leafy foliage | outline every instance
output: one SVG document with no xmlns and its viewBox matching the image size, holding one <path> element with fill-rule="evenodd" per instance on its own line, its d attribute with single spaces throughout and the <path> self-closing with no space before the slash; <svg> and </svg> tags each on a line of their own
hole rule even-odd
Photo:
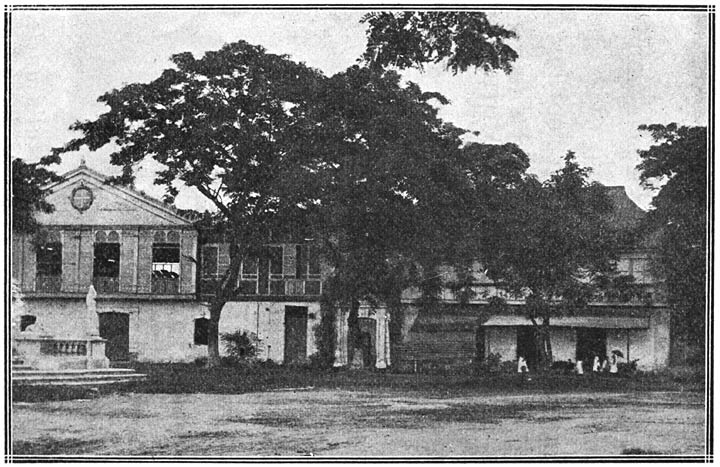
<svg viewBox="0 0 720 467">
<path fill-rule="evenodd" d="M 368 24 L 366 50 L 361 58 L 371 66 L 381 67 L 394 66 L 400 69 L 415 67 L 422 69 L 424 64 L 446 62 L 446 67 L 456 73 L 465 71 L 469 68 L 481 69 L 486 72 L 500 70 L 510 74 L 513 63 L 519 55 L 504 41 L 517 37 L 515 32 L 491 23 L 484 12 L 421 11 L 368 13 L 361 21 Z"/>
<path fill-rule="evenodd" d="M 12 160 L 11 166 L 12 198 L 12 230 L 16 233 L 35 233 L 39 229 L 34 216 L 36 212 L 52 213 L 55 208 L 44 199 L 47 194 L 43 192 L 42 187 L 49 183 L 59 181 L 59 176 L 52 171 L 46 168 L 47 164 L 46 160 L 36 163 L 28 163 L 21 159 L 17 158 Z"/>
<path fill-rule="evenodd" d="M 507 198 L 511 204 L 494 227 L 495 235 L 499 235 L 498 246 L 487 265 L 489 276 L 497 280 L 512 293 L 526 295 L 523 311 L 536 327 L 538 354 L 547 365 L 552 361 L 552 349 L 549 336 L 550 319 L 554 317 L 570 315 L 584 308 L 601 286 L 607 287 L 615 283 L 627 285 L 628 278 L 617 281 L 614 264 L 618 251 L 617 234 L 607 219 L 612 207 L 603 186 L 588 180 L 590 169 L 577 163 L 574 153 L 568 151 L 563 168 L 554 173 L 547 182 L 542 183 L 531 177 Z"/>
<path fill-rule="evenodd" d="M 150 157 L 163 165 L 154 182 L 166 188 L 166 201 L 172 201 L 178 192 L 178 183 L 193 188 L 215 204 L 218 213 L 203 220 L 233 240 L 230 266 L 218 283 L 210 307 L 208 365 L 219 365 L 217 329 L 221 311 L 227 300 L 235 295 L 240 265 L 244 256 L 261 256 L 271 233 L 278 235 L 296 228 L 303 213 L 293 192 L 283 189 L 284 173 L 297 170 L 311 154 L 302 143 L 304 133 L 314 125 L 302 123 L 319 85 L 325 78 L 318 72 L 281 56 L 267 53 L 262 47 L 238 41 L 196 58 L 188 52 L 172 55 L 173 68 L 166 69 L 158 79 L 146 84 L 132 84 L 105 94 L 98 99 L 110 109 L 95 120 L 75 123 L 71 128 L 83 134 L 62 147 L 54 150 L 54 156 L 83 147 L 94 150 L 114 142 L 118 149 L 111 154 L 111 163 L 123 167 L 122 175 L 112 181 L 119 183 L 133 182 L 135 164 Z"/>
<path fill-rule="evenodd" d="M 230 333 L 224 333 L 220 334 L 221 339 L 225 346 L 228 356 L 230 360 L 237 363 L 251 360 L 256 357 L 258 348 L 260 341 L 256 334 L 243 330 L 237 330 Z"/>
<path fill-rule="evenodd" d="M 651 227 L 660 234 L 653 261 L 656 274 L 665 279 L 670 301 L 674 310 L 674 336 L 695 347 L 696 354 L 702 355 L 704 351 L 707 265 L 707 147 L 707 127 L 686 127 L 672 123 L 668 125 L 640 125 L 639 130 L 649 133 L 656 144 L 645 150 L 638 151 L 642 161 L 637 168 L 641 173 L 641 181 L 649 188 L 655 189 L 662 184 L 652 202 L 654 209 L 650 214 Z"/>
</svg>

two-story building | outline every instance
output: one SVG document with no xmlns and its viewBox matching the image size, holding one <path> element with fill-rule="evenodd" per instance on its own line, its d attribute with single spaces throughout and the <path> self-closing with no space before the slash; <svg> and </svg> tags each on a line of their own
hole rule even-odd
<svg viewBox="0 0 720 467">
<path fill-rule="evenodd" d="M 393 357 L 397 365 L 409 371 L 421 368 L 443 368 L 468 364 L 477 359 L 481 360 L 492 354 L 500 354 L 502 360 L 515 360 L 522 355 L 532 367 L 537 359 L 533 336 L 533 324 L 523 313 L 524 297 L 510 295 L 485 275 L 480 264 L 476 263 L 474 269 L 473 298 L 462 303 L 453 291 L 444 288 L 438 309 L 421 312 L 413 304 L 418 295 L 417 291 L 408 291 L 404 298 L 405 305 L 400 342 Z M 650 275 L 650 245 L 645 241 L 621 254 L 617 266 L 619 273 L 632 275 L 642 291 L 641 295 L 628 302 L 606 295 L 600 296 L 586 307 L 568 316 L 551 319 L 551 342 L 554 361 L 583 360 L 587 366 L 595 356 L 603 358 L 615 350 L 621 352 L 625 361 L 637 360 L 638 368 L 646 370 L 663 368 L 669 364 L 670 344 L 670 312 L 666 303 L 662 285 Z M 622 227 L 633 227 L 646 215 L 626 194 L 624 187 L 607 187 L 607 192 L 614 206 L 610 221 Z M 492 297 L 501 297 L 507 305 L 502 312 L 494 313 L 487 307 Z M 445 281 L 454 281 L 453 271 L 449 269 L 444 272 Z"/>
<path fill-rule="evenodd" d="M 45 187 L 48 201 L 56 209 L 51 213 L 38 213 L 36 218 L 42 229 L 38 235 L 14 235 L 12 241 L 13 277 L 23 296 L 22 328 L 32 324 L 34 330 L 60 336 L 72 334 L 85 318 L 85 299 L 92 284 L 96 292 L 100 336 L 107 338 L 106 354 L 111 361 L 189 361 L 207 355 L 207 303 L 214 283 L 229 266 L 229 242 L 202 237 L 193 223 L 171 207 L 129 188 L 108 184 L 104 176 L 82 165 L 63 176 L 61 181 Z M 320 297 L 328 267 L 321 264 L 318 253 L 312 243 L 270 243 L 265 257 L 243 263 L 238 283 L 239 294 L 224 306 L 220 323 L 220 332 L 248 331 L 259 338 L 258 358 L 283 363 L 303 363 L 316 352 L 315 331 L 320 322 Z M 364 307 L 361 324 L 371 358 L 366 365 L 384 367 L 389 363 L 387 324 L 382 310 L 376 313 Z M 339 316 L 336 320 L 340 339 L 345 334 L 346 322 Z M 342 340 L 337 346 L 341 350 L 345 344 Z"/>
</svg>

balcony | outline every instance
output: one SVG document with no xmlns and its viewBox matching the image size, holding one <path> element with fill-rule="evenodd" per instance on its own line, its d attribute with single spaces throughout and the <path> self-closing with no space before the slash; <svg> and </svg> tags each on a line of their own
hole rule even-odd
<svg viewBox="0 0 720 467">
<path fill-rule="evenodd" d="M 119 293 L 119 277 L 97 277 L 93 277 L 93 285 L 95 289 L 98 294 L 102 294 Z"/>
<path fill-rule="evenodd" d="M 36 292 L 47 293 L 60 292 L 62 283 L 62 275 L 44 275 L 38 274 L 37 276 L 36 274 L 35 289 Z"/>
<path fill-rule="evenodd" d="M 151 281 L 151 293 L 158 295 L 173 295 L 178 294 L 179 288 L 179 278 L 173 278 L 157 277 L 153 274 Z"/>
<path fill-rule="evenodd" d="M 267 290 L 262 290 L 258 293 L 257 281 L 243 280 L 239 281 L 238 296 L 266 296 L 289 297 L 319 297 L 322 292 L 322 281 L 319 279 L 272 279 L 268 281 Z M 201 279 L 199 283 L 199 294 L 215 294 L 218 279 L 207 277 Z"/>
</svg>

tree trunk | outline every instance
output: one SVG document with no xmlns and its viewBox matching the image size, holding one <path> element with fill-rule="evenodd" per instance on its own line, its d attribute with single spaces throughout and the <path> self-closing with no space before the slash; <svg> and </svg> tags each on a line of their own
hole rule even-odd
<svg viewBox="0 0 720 467">
<path fill-rule="evenodd" d="M 220 299 L 216 295 L 211 303 L 209 307 L 210 318 L 208 324 L 208 353 L 207 368 L 216 367 L 221 365 L 221 361 L 219 351 L 219 323 L 222 309 L 227 301 Z"/>
<path fill-rule="evenodd" d="M 209 368 L 220 366 L 221 362 L 219 352 L 219 323 L 221 316 L 222 309 L 230 298 L 232 298 L 236 290 L 236 286 L 240 269 L 242 262 L 242 255 L 238 246 L 230 244 L 230 265 L 223 275 L 223 277 L 218 283 L 216 287 L 215 294 L 212 298 L 209 307 L 210 318 L 208 324 L 208 358 L 206 366 Z"/>
<path fill-rule="evenodd" d="M 536 350 L 538 369 L 543 372 L 551 367 L 553 361 L 550 329 L 550 318 L 543 318 L 542 323 L 538 323 L 537 319 L 531 318 L 533 325 L 534 346 Z"/>
<path fill-rule="evenodd" d="M 550 319 L 546 317 L 543 320 L 543 348 L 545 360 L 546 364 L 548 368 L 552 365 L 553 359 L 553 354 L 552 349 L 551 338 Z"/>
</svg>

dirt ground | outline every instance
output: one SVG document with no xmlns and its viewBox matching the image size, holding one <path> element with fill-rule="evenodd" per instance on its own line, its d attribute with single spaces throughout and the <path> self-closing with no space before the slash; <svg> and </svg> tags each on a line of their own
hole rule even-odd
<svg viewBox="0 0 720 467">
<path fill-rule="evenodd" d="M 109 395 L 90 400 L 13 404 L 12 423 L 13 454 L 41 455 L 46 454 L 119 456 L 123 455 L 220 456 L 412 456 L 619 455 L 625 453 L 682 454 L 702 454 L 704 450 L 704 401 L 699 393 L 561 394 L 484 395 L 441 398 L 338 390 L 300 389 L 237 395 L 198 394 L 181 395 L 145 394 Z"/>
</svg>

